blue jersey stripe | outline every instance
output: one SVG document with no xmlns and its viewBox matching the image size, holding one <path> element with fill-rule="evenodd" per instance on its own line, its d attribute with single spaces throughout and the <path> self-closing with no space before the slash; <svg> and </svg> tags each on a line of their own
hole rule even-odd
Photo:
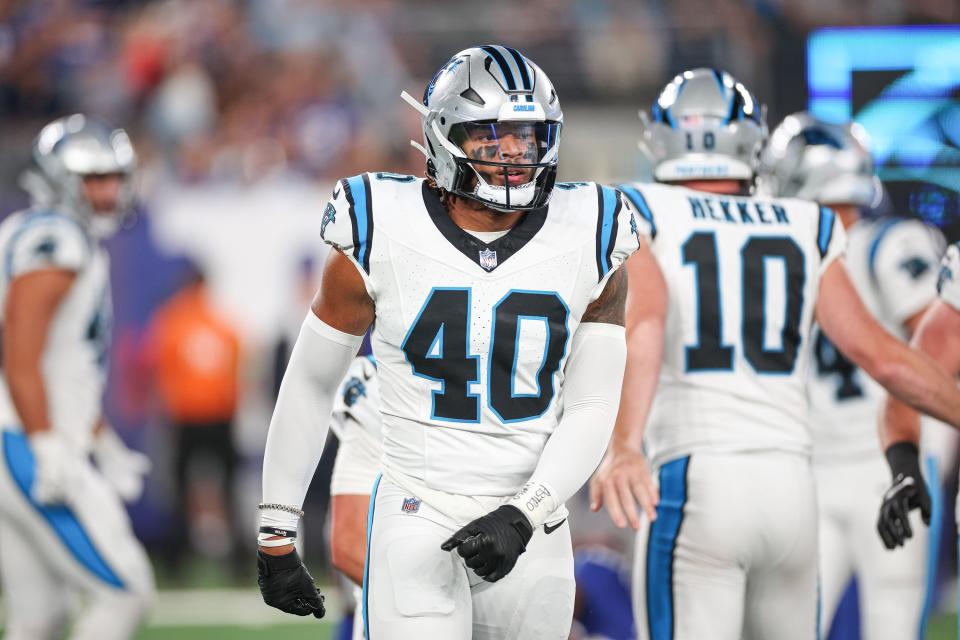
<svg viewBox="0 0 960 640">
<path fill-rule="evenodd" d="M 601 280 L 611 269 L 611 264 L 609 258 L 613 242 L 612 234 L 615 220 L 614 212 L 617 204 L 617 197 L 614 189 L 604 186 L 598 186 L 600 193 L 600 208 L 598 226 L 598 253 L 597 257 Z"/>
<path fill-rule="evenodd" d="M 835 223 L 835 214 L 829 207 L 820 207 L 818 227 L 818 247 L 821 258 L 825 257 L 832 237 L 833 227 Z"/>
<path fill-rule="evenodd" d="M 931 498 L 931 521 L 929 527 L 929 536 L 927 554 L 927 561 L 926 592 L 922 612 L 918 637 L 922 640 L 926 637 L 927 625 L 934 601 L 935 582 L 938 563 L 938 555 L 943 516 L 943 497 L 940 488 L 937 461 L 932 457 L 927 457 L 926 479 L 928 492 Z"/>
<path fill-rule="evenodd" d="M 497 47 L 487 45 L 480 48 L 484 51 L 497 63 L 499 67 L 508 91 L 515 91 L 517 88 L 515 79 L 509 64 L 504 56 Z"/>
<path fill-rule="evenodd" d="M 42 505 L 33 499 L 31 491 L 35 478 L 35 460 L 26 436 L 22 433 L 4 430 L 3 437 L 4 457 L 11 475 L 27 501 L 42 515 L 71 554 L 79 563 L 99 579 L 111 586 L 120 589 L 124 589 L 124 583 L 103 558 L 88 535 L 82 524 L 72 510 L 65 505 Z"/>
<path fill-rule="evenodd" d="M 356 230 L 355 238 L 354 257 L 364 270 L 369 274 L 369 255 L 372 227 L 372 223 L 368 198 L 369 194 L 369 184 L 365 175 L 350 177 L 346 181 L 349 186 L 348 198 L 351 204 L 351 211 Z"/>
<path fill-rule="evenodd" d="M 366 546 L 366 554 L 364 568 L 361 603 L 364 629 L 364 636 L 366 640 L 370 640 L 369 613 L 369 605 L 368 601 L 369 585 L 370 549 L 371 549 L 372 533 L 376 499 L 380 482 L 383 475 L 378 472 L 372 490 L 368 510 Z"/>
<path fill-rule="evenodd" d="M 690 455 L 664 464 L 659 471 L 660 489 L 660 501 L 657 507 L 657 519 L 651 524 L 647 545 L 646 572 L 646 602 L 648 627 L 651 640 L 673 640 L 674 631 L 673 564 L 677 540 L 682 523 L 685 504 L 687 500 L 687 475 Z"/>
<path fill-rule="evenodd" d="M 618 185 L 618 189 L 624 193 L 625 195 L 636 208 L 641 215 L 648 223 L 651 229 L 651 237 L 655 238 L 657 234 L 657 230 L 655 222 L 653 218 L 652 212 L 643 195 L 639 190 L 632 186 L 623 184 L 624 185 Z"/>
</svg>

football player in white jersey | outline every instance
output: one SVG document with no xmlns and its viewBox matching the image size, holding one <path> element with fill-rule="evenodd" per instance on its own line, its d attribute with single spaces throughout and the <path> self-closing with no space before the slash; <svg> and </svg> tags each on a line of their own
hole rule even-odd
<svg viewBox="0 0 960 640">
<path fill-rule="evenodd" d="M 9 217 L 0 227 L 3 368 L 0 383 L 0 432 L 3 454 L 0 464 L 0 565 L 6 613 L 5 637 L 14 640 L 43 640 L 61 637 L 72 614 L 71 604 L 79 592 L 84 603 L 72 626 L 72 639 L 130 639 L 152 603 L 154 591 L 152 572 L 146 554 L 135 537 L 121 499 L 138 497 L 147 466 L 142 455 L 128 450 L 103 419 L 101 402 L 106 376 L 111 316 L 108 257 L 99 240 L 116 230 L 131 207 L 135 154 L 126 133 L 77 114 L 54 121 L 42 129 L 33 147 L 34 169 L 24 177 L 34 206 Z"/>
<path fill-rule="evenodd" d="M 814 360 L 809 368 L 810 422 L 820 518 L 820 560 L 821 632 L 826 636 L 840 600 L 852 577 L 857 575 L 863 636 L 868 639 L 915 637 L 922 630 L 929 548 L 926 528 L 898 554 L 889 554 L 876 534 L 876 507 L 882 500 L 889 478 L 877 437 L 876 425 L 884 397 L 883 388 L 861 372 L 815 327 L 811 345 Z M 936 297 L 937 266 L 945 245 L 940 233 L 917 220 L 889 218 L 863 219 L 863 210 L 876 206 L 881 193 L 863 130 L 855 124 L 838 125 L 822 122 L 803 112 L 788 116 L 773 132 L 763 157 L 763 170 L 777 195 L 813 200 L 834 210 L 847 233 L 846 265 L 852 282 L 870 312 L 890 333 L 907 341 L 925 310 Z"/>
<path fill-rule="evenodd" d="M 363 607 L 368 638 L 566 638 L 570 628 L 574 593 L 572 553 L 564 503 L 587 479 L 603 455 L 618 405 L 626 350 L 623 331 L 625 273 L 617 268 L 633 253 L 649 253 L 642 239 L 648 228 L 616 190 L 591 183 L 555 184 L 562 113 L 557 95 L 545 73 L 516 50 L 487 45 L 458 52 L 433 78 L 420 101 L 403 95 L 422 117 L 428 179 L 374 172 L 339 181 L 318 228 L 323 238 L 337 248 L 326 265 L 323 281 L 291 357 L 271 424 L 265 453 L 259 568 L 265 602 L 299 615 L 322 615 L 322 601 L 292 548 L 304 493 L 321 452 L 335 392 L 369 327 L 380 379 L 383 438 L 382 472 L 372 492 Z"/>
<path fill-rule="evenodd" d="M 893 477 L 893 483 L 884 496 L 878 521 L 878 529 L 885 545 L 891 549 L 905 544 L 914 534 L 915 522 L 911 522 L 910 511 L 918 508 L 927 520 L 930 510 L 931 498 L 924 482 L 918 455 L 921 431 L 920 414 L 894 397 L 887 397 L 881 427 L 881 439 Z M 942 259 L 938 281 L 939 297 L 924 314 L 910 344 L 927 354 L 952 376 L 960 376 L 960 244 L 952 244 Z"/>
<path fill-rule="evenodd" d="M 359 604 L 362 600 L 361 589 L 366 550 L 366 528 L 370 494 L 380 468 L 382 425 L 376 364 L 373 356 L 362 356 L 355 359 L 335 397 L 331 426 L 337 436 L 339 443 L 331 480 L 331 520 L 330 531 L 331 561 L 355 586 L 355 601 Z M 354 615 L 353 640 L 364 640 L 362 615 L 358 608 Z"/>
<path fill-rule="evenodd" d="M 660 94 L 644 129 L 644 142 L 655 160 L 655 179 L 687 186 L 631 185 L 622 187 L 651 225 L 654 250 L 670 294 L 650 294 L 648 283 L 634 276 L 631 260 L 628 308 L 628 366 L 617 424 L 608 455 L 592 484 L 593 506 L 606 505 L 615 523 L 639 528 L 634 577 L 634 599 L 641 639 L 809 639 L 817 637 L 817 515 L 807 415 L 806 373 L 812 324 L 815 317 L 827 335 L 864 370 L 907 400 L 956 424 L 960 422 L 960 393 L 934 364 L 885 332 L 862 306 L 842 262 L 846 234 L 832 211 L 807 201 L 749 196 L 766 132 L 761 104 L 727 72 L 696 68 L 678 75 Z M 648 480 L 642 447 L 644 441 L 659 487 Z M 636 512 L 637 499 L 650 511 L 641 523 Z"/>
</svg>

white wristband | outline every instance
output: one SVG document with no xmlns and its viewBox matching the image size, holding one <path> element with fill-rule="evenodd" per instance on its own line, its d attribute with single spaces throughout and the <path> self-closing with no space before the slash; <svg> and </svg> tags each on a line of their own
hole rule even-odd
<svg viewBox="0 0 960 640">
<path fill-rule="evenodd" d="M 269 548 L 289 545 L 295 543 L 295 539 L 291 537 L 287 537 L 273 538 L 270 534 L 260 533 L 258 536 L 258 545 L 262 547 Z"/>
<path fill-rule="evenodd" d="M 293 531 L 297 531 L 300 519 L 299 516 L 289 511 L 268 508 L 261 510 L 260 518 L 260 526 L 267 527 L 273 527 Z"/>
<path fill-rule="evenodd" d="M 535 529 L 542 525 L 561 505 L 555 490 L 546 483 L 532 478 L 521 490 L 506 503 L 519 509 L 528 518 Z"/>
</svg>

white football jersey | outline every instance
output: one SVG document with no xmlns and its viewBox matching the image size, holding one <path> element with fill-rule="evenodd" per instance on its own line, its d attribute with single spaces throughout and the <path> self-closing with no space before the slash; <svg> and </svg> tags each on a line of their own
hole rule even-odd
<svg viewBox="0 0 960 640">
<path fill-rule="evenodd" d="M 372 340 L 379 375 L 383 421 L 383 470 L 407 475 L 429 489 L 471 496 L 512 496 L 530 477 L 546 442 L 562 415 L 564 368 L 572 338 L 588 305 L 600 295 L 610 274 L 639 247 L 647 228 L 615 189 L 591 183 L 557 184 L 548 207 L 530 212 L 504 236 L 486 243 L 456 226 L 434 192 L 419 178 L 386 173 L 370 173 L 339 181 L 321 222 L 321 236 L 354 261 L 377 308 Z"/>
<path fill-rule="evenodd" d="M 51 425 L 81 451 L 89 448 L 93 431 L 101 414 L 101 403 L 106 377 L 112 325 L 108 254 L 87 231 L 82 222 L 69 214 L 48 210 L 29 210 L 13 214 L 0 225 L 0 249 L 3 259 L 0 281 L 0 299 L 5 300 L 11 281 L 15 278 L 36 270 L 52 268 L 76 272 L 76 279 L 54 316 L 48 333 L 41 364 Z M 5 428 L 19 428 L 20 421 L 10 398 L 5 381 L 0 376 L 0 419 Z M 2 319 L 4 305 L 0 305 L 0 323 Z"/>
<path fill-rule="evenodd" d="M 352 363 L 335 397 L 331 426 L 339 441 L 339 445 L 331 483 L 331 495 L 348 494 L 368 494 L 371 490 L 380 467 L 382 427 L 379 386 L 375 361 L 372 356 L 359 356 Z"/>
<path fill-rule="evenodd" d="M 956 243 L 949 246 L 942 260 L 937 285 L 939 297 L 946 303 L 960 312 L 960 243 Z"/>
<path fill-rule="evenodd" d="M 888 331 L 905 341 L 908 337 L 903 323 L 931 303 L 936 297 L 937 265 L 943 252 L 944 242 L 939 232 L 917 220 L 893 219 L 859 220 L 847 232 L 846 266 L 854 285 L 867 308 Z M 836 350 L 827 337 L 816 326 L 812 342 L 813 358 L 809 371 L 810 415 L 815 458 L 855 457 L 880 451 L 877 433 L 878 413 L 886 393 L 882 387 Z"/>
<path fill-rule="evenodd" d="M 654 251 L 670 292 L 660 382 L 646 430 L 646 447 L 655 465 L 698 451 L 780 450 L 810 453 L 810 438 L 807 422 L 806 370 L 810 356 L 809 344 L 820 279 L 826 267 L 843 253 L 846 235 L 832 211 L 803 200 L 721 196 L 674 186 L 653 184 L 620 187 L 651 225 Z"/>
</svg>

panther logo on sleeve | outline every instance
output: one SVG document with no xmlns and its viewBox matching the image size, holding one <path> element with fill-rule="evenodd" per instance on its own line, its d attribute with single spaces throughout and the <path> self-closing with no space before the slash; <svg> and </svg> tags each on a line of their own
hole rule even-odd
<svg viewBox="0 0 960 640">
<path fill-rule="evenodd" d="M 329 223 L 336 222 L 336 211 L 334 206 L 332 203 L 328 203 L 324 212 L 322 220 L 320 233 L 321 237 L 325 239 L 325 232 Z"/>
</svg>

